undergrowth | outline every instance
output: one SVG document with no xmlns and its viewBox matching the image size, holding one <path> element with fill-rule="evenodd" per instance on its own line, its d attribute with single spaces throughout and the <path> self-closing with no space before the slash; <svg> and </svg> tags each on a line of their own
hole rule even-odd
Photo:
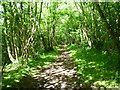
<svg viewBox="0 0 120 90">
<path fill-rule="evenodd" d="M 23 88 L 21 87 L 25 88 L 22 86 L 22 81 L 24 77 L 26 77 L 32 80 L 32 78 L 31 76 L 36 74 L 40 72 L 39 71 L 42 67 L 42 66 L 51 64 L 49 63 L 53 61 L 54 61 L 56 56 L 58 55 L 58 51 L 56 50 L 54 51 L 42 53 L 38 53 L 38 55 L 36 59 L 30 59 L 29 57 L 27 64 L 22 65 L 22 64 L 21 62 L 17 63 L 11 63 L 5 67 L 4 74 L 3 72 L 2 79 L 3 77 L 2 82 L 2 87 L 5 88 L 11 87 L 14 88 Z M 31 86 L 32 88 L 32 84 L 30 86 L 30 80 L 29 79 L 27 85 L 28 83 L 29 87 Z M 34 81 L 31 81 L 31 83 L 32 82 Z"/>
<path fill-rule="evenodd" d="M 116 61 L 117 61 L 118 57 L 118 55 L 116 54 L 110 55 L 105 51 L 99 51 L 95 49 L 88 46 L 82 45 L 73 45 L 69 46 L 69 49 L 71 53 L 71 56 L 75 62 L 75 63 L 77 67 L 77 73 L 82 76 L 82 80 L 81 78 L 80 82 L 81 80 L 90 87 L 95 86 L 95 87 L 99 87 L 103 86 L 101 87 L 112 88 L 118 88 L 118 79 L 117 81 L 118 75 L 118 71 L 116 69 L 116 65 L 118 65 Z"/>
</svg>

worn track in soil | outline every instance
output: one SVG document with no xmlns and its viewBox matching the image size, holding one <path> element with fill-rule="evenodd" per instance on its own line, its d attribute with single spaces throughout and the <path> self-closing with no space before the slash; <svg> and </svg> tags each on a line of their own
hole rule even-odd
<svg viewBox="0 0 120 90">
<path fill-rule="evenodd" d="M 70 57 L 69 55 L 70 53 L 71 52 L 67 51 L 67 47 L 66 45 L 62 45 L 60 46 L 61 50 L 61 54 L 58 56 L 56 61 L 51 63 L 49 66 L 44 66 L 41 72 L 39 72 L 41 73 L 34 76 L 32 76 L 36 79 L 37 79 L 38 84 L 37 87 L 48 88 L 80 88 L 82 85 L 82 83 L 80 83 L 80 79 L 81 77 L 77 75 L 76 70 L 76 69 L 75 65 L 73 61 Z"/>
</svg>

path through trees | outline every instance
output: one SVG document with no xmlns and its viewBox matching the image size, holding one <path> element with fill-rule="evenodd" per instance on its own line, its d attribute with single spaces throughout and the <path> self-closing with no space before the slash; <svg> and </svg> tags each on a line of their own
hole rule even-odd
<svg viewBox="0 0 120 90">
<path fill-rule="evenodd" d="M 71 52 L 67 51 L 67 47 L 68 46 L 64 45 L 59 46 L 61 47 L 61 52 L 59 53 L 62 53 L 58 56 L 56 61 L 51 63 L 49 66 L 44 66 L 41 72 L 39 72 L 41 73 L 33 76 L 33 77 L 38 80 L 38 87 L 47 88 L 78 88 L 82 86 L 83 85 L 82 83 L 78 83 L 78 81 L 81 77 L 77 75 L 76 70 L 76 69 L 75 65 L 73 61 L 70 57 L 69 55 L 70 53 Z"/>
<path fill-rule="evenodd" d="M 0 19 L 0 23 L 2 35 L 2 65 L 0 68 L 2 68 L 3 80 L 3 88 L 10 87 L 25 87 L 42 87 L 46 88 L 55 87 L 62 88 L 67 87 L 65 88 L 74 87 L 87 87 L 83 82 L 87 83 L 91 87 L 95 82 L 100 87 L 104 82 L 106 87 L 118 87 L 118 83 L 120 83 L 120 32 L 120 9 L 119 11 L 120 3 L 118 2 L 76 2 L 73 0 L 73 2 L 45 2 L 41 2 L 0 2 L 0 6 L 1 10 L 0 13 L 2 17 Z M 61 49 L 60 54 L 55 61 L 54 57 L 58 56 L 58 52 L 59 44 Z M 32 72 L 38 68 L 39 74 Z M 20 81 L 23 84 L 19 86 Z M 87 78 L 79 77 L 80 75 Z M 95 75 L 93 73 L 99 71 Z M 29 81 L 32 83 L 28 85 Z M 70 50 L 71 52 L 67 51 Z M 39 66 L 40 68 L 36 67 Z M 79 73 L 79 75 L 76 74 Z"/>
</svg>

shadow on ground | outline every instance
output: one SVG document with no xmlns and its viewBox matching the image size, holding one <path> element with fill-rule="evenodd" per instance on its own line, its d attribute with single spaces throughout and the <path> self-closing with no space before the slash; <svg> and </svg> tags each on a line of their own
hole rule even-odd
<svg viewBox="0 0 120 90">
<path fill-rule="evenodd" d="M 35 79 L 31 76 L 34 75 L 40 72 L 41 71 L 43 66 L 51 64 L 49 63 L 55 61 L 55 58 L 57 54 L 58 56 L 58 51 L 52 51 L 52 52 L 40 54 L 39 58 L 32 60 L 34 59 L 28 59 L 28 61 L 27 65 L 23 65 L 20 63 L 10 64 L 6 67 L 5 71 L 2 76 L 3 80 L 2 81 L 2 88 L 29 88 L 34 87 L 32 88 L 36 87 L 37 83 L 38 83 L 36 79 Z"/>
<path fill-rule="evenodd" d="M 38 89 L 39 87 L 46 88 L 76 88 L 83 87 L 84 85 L 82 81 L 80 81 L 81 77 L 82 76 L 77 75 L 76 70 L 76 69 L 75 65 L 73 61 L 70 57 L 69 54 L 70 54 L 69 51 L 68 52 L 66 46 L 62 45 L 64 46 L 61 46 L 61 54 L 55 59 L 57 60 L 53 62 L 48 65 L 43 66 L 41 71 L 35 75 L 31 76 L 35 79 L 37 79 L 38 83 L 37 83 L 38 85 Z"/>
<path fill-rule="evenodd" d="M 106 53 L 108 52 L 104 51 L 98 51 L 94 49 L 89 48 L 91 47 L 86 47 L 80 48 L 82 47 L 77 47 L 73 45 L 74 46 L 70 46 L 70 48 L 69 48 L 72 54 L 71 57 L 72 55 L 73 60 L 75 60 L 75 63 L 77 67 L 77 73 L 79 73 L 83 78 L 84 83 L 88 85 L 90 88 L 91 86 L 96 87 L 102 86 L 109 87 L 118 87 L 117 76 L 118 78 L 118 72 L 116 72 L 116 68 L 117 62 L 114 61 L 117 60 L 117 55 L 110 55 Z"/>
</svg>

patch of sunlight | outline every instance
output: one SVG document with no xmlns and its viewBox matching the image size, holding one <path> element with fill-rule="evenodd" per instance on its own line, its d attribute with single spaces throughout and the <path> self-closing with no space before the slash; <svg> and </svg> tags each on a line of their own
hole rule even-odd
<svg viewBox="0 0 120 90">
<path fill-rule="evenodd" d="M 41 58 L 46 58 L 46 56 L 44 55 L 40 55 Z"/>
<path fill-rule="evenodd" d="M 81 67 L 81 65 L 78 65 L 78 67 Z"/>
<path fill-rule="evenodd" d="M 61 84 L 61 88 L 64 88 L 68 85 L 66 83 L 68 82 L 64 82 Z"/>
<path fill-rule="evenodd" d="M 39 72 L 39 70 L 32 70 L 32 72 Z"/>
<path fill-rule="evenodd" d="M 42 66 L 38 66 L 36 67 L 40 69 L 41 67 Z"/>
<path fill-rule="evenodd" d="M 55 55 L 47 55 L 47 57 L 55 57 Z"/>
<path fill-rule="evenodd" d="M 96 64 L 96 66 L 104 66 L 101 64 Z"/>
<path fill-rule="evenodd" d="M 71 51 L 70 56 L 74 56 L 72 55 L 76 54 L 77 51 L 75 50 L 71 50 L 70 53 Z"/>
<path fill-rule="evenodd" d="M 95 62 L 90 62 L 87 64 L 95 64 Z"/>
<path fill-rule="evenodd" d="M 24 77 L 26 75 L 22 74 L 21 76 Z"/>
<path fill-rule="evenodd" d="M 7 85 L 7 88 L 11 87 L 11 85 Z"/>
<path fill-rule="evenodd" d="M 3 77 L 6 79 L 10 79 L 12 77 L 9 76 L 7 77 Z"/>
<path fill-rule="evenodd" d="M 104 55 L 107 54 L 107 51 L 102 51 L 103 56 Z"/>
<path fill-rule="evenodd" d="M 30 58 L 28 58 L 28 61 L 32 61 L 32 59 Z"/>
<path fill-rule="evenodd" d="M 50 58 L 51 57 L 52 58 L 56 57 L 53 55 L 41 55 L 40 57 L 44 59 L 49 57 Z"/>
<path fill-rule="evenodd" d="M 85 83 L 88 83 L 89 81 L 90 80 L 86 80 Z"/>
<path fill-rule="evenodd" d="M 94 78 L 91 76 L 89 76 L 89 80 L 92 80 Z"/>
<path fill-rule="evenodd" d="M 84 70 L 83 66 L 82 68 L 81 66 L 80 70 Z"/>
<path fill-rule="evenodd" d="M 93 67 L 97 67 L 94 65 L 92 66 L 91 67 L 95 68 Z"/>
<path fill-rule="evenodd" d="M 94 82 L 94 85 L 98 85 L 107 87 L 108 88 L 118 88 L 118 84 L 116 84 L 113 80 L 112 82 L 106 81 L 98 81 Z"/>
<path fill-rule="evenodd" d="M 97 81 L 92 84 L 97 85 L 102 85 L 100 86 L 104 85 L 102 86 L 107 86 L 107 81 Z"/>
<path fill-rule="evenodd" d="M 42 76 L 40 75 L 32 75 L 32 77 L 36 78 Z"/>
<path fill-rule="evenodd" d="M 59 51 L 61 51 L 61 49 L 59 48 L 56 49 Z"/>
<path fill-rule="evenodd" d="M 37 69 L 33 67 L 29 69 L 34 70 Z M 37 65 L 37 67 L 38 67 L 38 66 Z"/>
<path fill-rule="evenodd" d="M 117 80 L 113 80 L 111 81 L 106 81 L 104 86 L 106 86 L 108 88 L 118 88 L 119 86 L 118 82 L 117 84 L 116 81 Z"/>
<path fill-rule="evenodd" d="M 75 62 L 77 62 L 81 61 L 81 59 L 75 59 Z"/>
<path fill-rule="evenodd" d="M 39 72 L 33 71 L 29 73 L 32 75 L 34 75 L 38 73 Z"/>
<path fill-rule="evenodd" d="M 27 72 L 23 70 L 22 69 L 22 74 L 25 74 Z"/>
<path fill-rule="evenodd" d="M 81 60 L 82 65 L 83 63 L 86 64 L 86 61 L 85 60 Z"/>
<path fill-rule="evenodd" d="M 7 65 L 5 69 L 5 72 L 9 72 L 10 71 L 15 70 L 22 64 L 18 63 L 12 63 L 8 65 Z"/>
<path fill-rule="evenodd" d="M 30 69 L 30 67 L 25 68 L 26 71 L 29 71 Z M 32 69 L 32 68 L 31 67 L 31 69 Z"/>
<path fill-rule="evenodd" d="M 87 77 L 84 73 L 83 75 L 85 78 L 85 83 L 89 83 L 93 80 L 95 79 L 90 75 L 87 75 Z"/>
<path fill-rule="evenodd" d="M 77 65 L 78 67 L 83 69 L 84 67 L 84 65 L 82 63 L 81 65 L 79 64 Z"/>
<path fill-rule="evenodd" d="M 79 70 L 78 72 L 79 74 L 83 74 L 82 70 Z"/>
<path fill-rule="evenodd" d="M 15 82 L 19 82 L 19 80 L 14 80 Z"/>
<path fill-rule="evenodd" d="M 18 67 L 12 67 L 12 68 L 7 70 L 7 72 L 11 71 L 16 69 Z"/>
<path fill-rule="evenodd" d="M 22 74 L 23 73 L 19 74 L 21 73 L 15 75 L 17 76 L 14 78 L 21 78 Z"/>
<path fill-rule="evenodd" d="M 108 88 L 114 88 L 112 87 L 117 88 L 119 87 L 119 83 L 118 85 L 117 83 L 113 81 L 113 82 L 110 83 L 110 85 L 108 85 Z"/>
<path fill-rule="evenodd" d="M 44 62 L 44 64 L 48 65 L 49 64 L 51 63 L 49 62 Z"/>
</svg>

